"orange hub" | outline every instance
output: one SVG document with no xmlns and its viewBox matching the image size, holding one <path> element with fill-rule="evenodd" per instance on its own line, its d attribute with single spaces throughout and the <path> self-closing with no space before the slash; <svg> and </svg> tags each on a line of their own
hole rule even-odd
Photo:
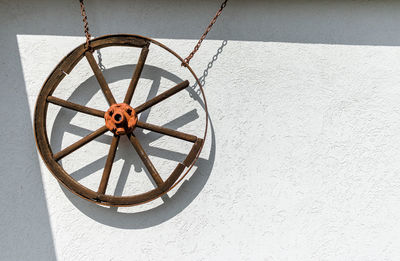
<svg viewBox="0 0 400 261">
<path fill-rule="evenodd" d="M 138 119 L 135 110 L 129 105 L 125 103 L 118 104 L 114 104 L 110 106 L 110 107 L 104 115 L 106 126 L 110 131 L 117 135 L 122 135 L 127 134 L 133 131 L 136 125 Z"/>
</svg>

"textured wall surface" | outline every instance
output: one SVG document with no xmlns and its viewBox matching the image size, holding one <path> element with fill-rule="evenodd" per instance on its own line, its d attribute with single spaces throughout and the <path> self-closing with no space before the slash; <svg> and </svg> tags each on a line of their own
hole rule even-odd
<svg viewBox="0 0 400 261">
<path fill-rule="evenodd" d="M 400 48 L 400 3 L 393 1 L 232 1 L 192 62 L 192 67 L 205 84 L 210 114 L 210 128 L 206 145 L 195 168 L 182 184 L 162 198 L 143 206 L 127 208 L 105 208 L 84 201 L 63 188 L 47 170 L 36 151 L 32 128 L 34 105 L 43 82 L 57 63 L 71 50 L 83 41 L 78 1 L 0 1 L 0 120 L 0 145 L 2 149 L 0 160 L 0 260 L 307 260 L 400 260 Z M 214 1 L 126 1 L 87 0 L 90 28 L 95 36 L 113 33 L 134 33 L 156 38 L 183 56 L 189 53 L 218 6 Z M 198 134 L 204 123 L 204 113 L 194 85 L 175 98 L 143 115 L 141 119 Z M 135 102 L 154 96 L 183 79 L 193 81 L 179 64 L 159 49 L 151 47 L 147 65 L 144 70 Z M 108 192 L 123 196 L 153 187 L 135 153 L 126 141 L 122 141 L 117 154 Z M 48 121 L 49 139 L 55 151 L 65 147 L 98 127 L 101 121 L 50 105 Z M 62 163 L 72 176 L 89 187 L 98 184 L 110 140 L 109 134 L 65 158 Z M 104 110 L 106 105 L 89 65 L 83 59 L 56 92 L 59 97 Z M 138 51 L 126 48 L 109 48 L 101 52 L 104 74 L 116 96 L 122 98 L 138 56 Z M 175 142 L 147 132 L 139 132 L 139 136 L 155 165 L 167 173 L 188 149 L 187 144 Z"/>
</svg>

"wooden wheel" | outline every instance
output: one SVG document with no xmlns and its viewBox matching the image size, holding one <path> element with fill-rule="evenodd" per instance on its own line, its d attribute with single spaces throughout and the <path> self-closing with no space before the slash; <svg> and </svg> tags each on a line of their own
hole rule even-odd
<svg viewBox="0 0 400 261">
<path fill-rule="evenodd" d="M 206 135 L 208 123 L 207 105 L 201 84 L 189 65 L 185 64 L 188 69 L 196 80 L 203 96 L 206 122 L 203 137 L 200 138 L 196 136 L 138 120 L 137 115 L 188 87 L 190 83 L 186 80 L 140 105 L 134 108 L 129 106 L 136 88 L 149 51 L 150 44 L 155 44 L 172 54 L 184 64 L 183 59 L 169 48 L 152 39 L 136 35 L 108 35 L 91 40 L 88 47 L 85 43 L 79 46 L 70 53 L 57 65 L 44 84 L 37 99 L 34 118 L 34 128 L 37 147 L 44 162 L 55 177 L 69 190 L 83 198 L 98 204 L 116 206 L 129 206 L 144 203 L 155 199 L 161 196 L 177 185 L 190 170 L 198 158 L 203 146 Z M 122 135 L 127 135 L 136 152 L 153 179 L 157 187 L 144 193 L 130 196 L 115 196 L 105 194 L 119 141 Z M 105 119 L 105 125 L 90 134 L 58 152 L 53 153 L 48 138 L 46 128 L 46 120 L 48 103 L 50 103 L 83 113 L 96 117 L 101 117 Z M 86 144 L 109 131 L 114 134 L 97 192 L 82 185 L 68 174 L 59 163 L 62 158 L 72 153 Z M 141 48 L 140 56 L 123 102 L 117 103 L 92 54 L 94 50 L 100 49 L 109 46 L 128 46 Z M 70 73 L 75 66 L 83 57 L 87 59 L 99 83 L 101 89 L 110 107 L 104 111 L 91 108 L 52 96 L 54 91 L 65 76 L 65 73 Z M 192 143 L 193 145 L 185 160 L 177 165 L 175 169 L 166 180 L 163 180 L 149 158 L 133 131 L 136 127 L 166 135 Z"/>
</svg>

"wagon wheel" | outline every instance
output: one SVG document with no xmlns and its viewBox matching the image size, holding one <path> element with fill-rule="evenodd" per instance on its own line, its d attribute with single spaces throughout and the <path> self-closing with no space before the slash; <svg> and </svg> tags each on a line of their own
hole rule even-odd
<svg viewBox="0 0 400 261">
<path fill-rule="evenodd" d="M 169 48 L 152 39 L 136 35 L 108 35 L 91 40 L 88 47 L 84 44 L 79 46 L 70 53 L 57 65 L 44 84 L 37 99 L 34 118 L 35 137 L 37 146 L 43 160 L 54 176 L 71 191 L 81 197 L 97 204 L 115 206 L 129 206 L 144 203 L 155 199 L 166 193 L 179 183 L 190 170 L 198 158 L 204 144 L 208 123 L 207 106 L 202 86 L 197 77 L 187 63 L 186 67 L 196 80 L 203 96 L 205 112 L 205 123 L 204 136 L 200 138 L 196 136 L 138 120 L 137 115 L 188 87 L 190 83 L 186 80 L 140 105 L 134 108 L 129 106 L 136 88 L 149 51 L 150 44 L 155 44 L 172 54 L 183 63 L 183 59 Z M 122 196 L 106 195 L 106 190 L 119 141 L 121 135 L 127 135 L 136 152 L 153 179 L 157 187 L 144 193 L 130 196 Z M 105 125 L 60 151 L 53 153 L 49 143 L 46 128 L 46 119 L 48 102 L 56 105 L 96 117 L 101 117 L 105 119 Z M 58 162 L 64 157 L 109 131 L 113 132 L 113 136 L 97 192 L 84 186 L 70 176 Z M 110 46 L 128 46 L 141 48 L 140 56 L 123 102 L 117 103 L 106 82 L 93 56 L 93 51 Z M 103 93 L 110 107 L 105 111 L 91 108 L 52 96 L 53 93 L 66 74 L 70 73 L 74 67 L 84 56 L 87 60 L 91 67 Z M 193 143 L 193 146 L 183 162 L 179 163 L 167 179 L 163 180 L 142 147 L 140 142 L 133 132 L 134 128 L 140 128 L 155 132 Z"/>
</svg>

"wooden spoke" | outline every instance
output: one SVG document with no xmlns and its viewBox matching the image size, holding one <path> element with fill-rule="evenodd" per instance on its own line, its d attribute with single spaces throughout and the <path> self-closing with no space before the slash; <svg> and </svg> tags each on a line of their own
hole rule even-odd
<svg viewBox="0 0 400 261">
<path fill-rule="evenodd" d="M 193 142 L 193 143 L 197 141 L 197 137 L 193 135 L 188 134 L 174 130 L 144 122 L 138 121 L 136 125 L 138 127 L 152 131 L 174 137 L 191 142 Z"/>
<path fill-rule="evenodd" d="M 86 57 L 94 73 L 107 100 L 110 106 L 111 105 L 116 103 L 116 102 L 103 75 L 93 55 L 90 51 L 86 51 L 85 54 Z"/>
<path fill-rule="evenodd" d="M 88 135 L 76 142 L 64 149 L 57 153 L 53 155 L 53 158 L 57 161 L 61 159 L 67 155 L 78 149 L 94 139 L 98 137 L 108 131 L 108 129 L 105 125 L 97 130 Z"/>
<path fill-rule="evenodd" d="M 48 96 L 47 99 L 48 102 L 61 106 L 66 108 L 84 113 L 95 116 L 100 117 L 104 117 L 105 112 L 100 110 L 95 109 L 84 106 L 74 103 L 68 101 L 52 96 Z"/>
<path fill-rule="evenodd" d="M 137 64 L 133 75 L 128 88 L 124 101 L 124 103 L 129 104 L 130 104 L 131 101 L 135 90 L 137 85 L 142 71 L 149 51 L 149 48 L 147 44 L 142 50 Z"/>
<path fill-rule="evenodd" d="M 133 134 L 129 135 L 129 139 L 144 164 L 156 183 L 159 188 L 163 183 L 163 181 L 159 174 L 152 163 L 147 154 L 144 150 L 139 142 L 136 137 Z"/>
<path fill-rule="evenodd" d="M 108 156 L 106 162 L 103 173 L 101 181 L 99 186 L 98 193 L 103 194 L 105 194 L 107 186 L 115 156 L 119 141 L 120 136 L 114 136 L 111 143 Z"/>
<path fill-rule="evenodd" d="M 194 145 L 193 146 L 191 150 L 187 156 L 183 163 L 185 166 L 189 167 L 196 158 L 205 140 L 198 138 Z"/>
<path fill-rule="evenodd" d="M 145 110 L 162 101 L 168 98 L 173 95 L 189 86 L 189 81 L 185 80 L 187 81 L 184 81 L 172 88 L 168 90 L 153 98 L 141 105 L 135 108 L 135 112 L 138 113 L 139 113 Z"/>
</svg>

